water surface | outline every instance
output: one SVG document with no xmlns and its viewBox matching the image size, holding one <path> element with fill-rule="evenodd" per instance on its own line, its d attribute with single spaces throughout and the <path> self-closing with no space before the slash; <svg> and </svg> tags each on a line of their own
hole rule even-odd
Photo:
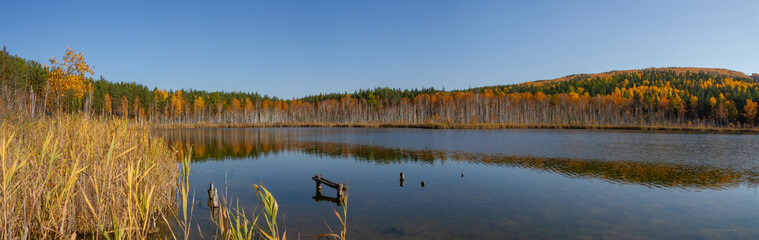
<svg viewBox="0 0 759 240">
<path fill-rule="evenodd" d="M 261 129 L 196 129 L 156 131 L 170 140 L 195 146 L 191 183 L 198 193 L 195 214 L 206 238 L 213 236 L 214 231 L 204 193 L 210 181 L 245 208 L 254 209 L 257 205 L 251 185 L 262 181 L 277 199 L 287 227 L 288 238 L 311 239 L 313 235 L 328 232 L 327 223 L 335 232 L 341 229 L 331 209 L 340 207 L 332 203 L 314 201 L 315 185 L 311 177 L 317 174 L 348 184 L 348 237 L 352 239 L 581 239 L 589 238 L 640 239 L 753 239 L 759 237 L 759 196 L 756 191 L 759 173 L 759 139 L 756 135 L 656 133 L 620 131 L 566 130 L 448 130 L 413 129 L 308 128 L 265 128 Z M 407 177 L 402 187 L 398 178 L 401 172 Z M 336 195 L 332 189 L 324 188 L 324 195 Z"/>
</svg>

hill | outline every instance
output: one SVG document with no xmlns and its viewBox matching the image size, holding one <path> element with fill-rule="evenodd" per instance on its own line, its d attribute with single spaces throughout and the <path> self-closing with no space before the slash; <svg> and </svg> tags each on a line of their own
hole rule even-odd
<svg viewBox="0 0 759 240">
<path fill-rule="evenodd" d="M 539 80 L 522 83 L 523 84 L 542 84 L 550 82 L 555 82 L 593 78 L 603 78 L 618 75 L 630 74 L 644 72 L 671 72 L 679 74 L 697 73 L 701 73 L 715 75 L 720 75 L 725 77 L 742 78 L 749 78 L 745 73 L 728 69 L 716 68 L 706 68 L 684 67 L 667 67 L 665 68 L 651 68 L 627 70 L 618 70 L 592 74 L 574 74 L 554 79 L 546 80 Z"/>
<path fill-rule="evenodd" d="M 585 98 L 589 100 L 605 98 L 614 100 L 620 104 L 624 102 L 634 108 L 639 116 L 649 118 L 652 111 L 663 111 L 671 121 L 699 122 L 708 119 L 720 125 L 740 122 L 753 123 L 754 117 L 746 116 L 747 110 L 751 110 L 759 95 L 759 85 L 755 79 L 759 78 L 759 74 L 755 74 L 750 77 L 738 71 L 716 68 L 669 67 L 667 68 L 652 68 L 629 70 L 621 70 L 592 74 L 576 74 L 554 79 L 534 81 L 516 84 L 481 87 L 463 90 L 444 91 L 432 88 L 408 90 L 381 88 L 354 91 L 354 94 L 336 93 L 305 97 L 302 101 L 313 103 L 330 100 L 338 100 L 350 97 L 367 101 L 374 105 L 397 105 L 405 99 L 411 100 L 421 96 L 434 96 L 438 99 L 459 94 L 472 93 L 478 95 L 509 96 L 515 97 L 519 94 L 529 93 L 533 98 L 536 94 L 551 99 L 554 106 L 562 95 L 574 99 Z M 523 95 L 518 95 L 522 98 L 531 99 Z"/>
</svg>

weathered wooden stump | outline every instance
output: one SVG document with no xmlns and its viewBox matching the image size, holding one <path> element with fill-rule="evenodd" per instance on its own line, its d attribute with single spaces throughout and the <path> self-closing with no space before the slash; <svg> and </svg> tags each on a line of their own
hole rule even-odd
<svg viewBox="0 0 759 240">
<path fill-rule="evenodd" d="M 320 175 L 315 175 L 312 179 L 316 182 L 316 186 L 317 196 L 321 196 L 322 184 L 335 189 L 337 190 L 337 198 L 341 200 L 344 196 L 345 198 L 345 193 L 347 190 L 347 186 L 343 183 L 336 183 L 324 178 Z"/>
<path fill-rule="evenodd" d="M 208 199 L 209 197 L 208 203 L 209 207 L 214 208 L 218 208 L 219 206 L 219 200 L 217 188 L 215 188 L 213 183 L 211 181 L 208 191 Z"/>
<path fill-rule="evenodd" d="M 400 187 L 404 187 L 405 180 L 405 176 L 404 173 L 401 172 L 400 175 Z"/>
</svg>

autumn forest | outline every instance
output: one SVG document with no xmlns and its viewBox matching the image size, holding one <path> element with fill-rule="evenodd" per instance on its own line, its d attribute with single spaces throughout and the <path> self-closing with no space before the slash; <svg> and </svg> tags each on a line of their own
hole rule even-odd
<svg viewBox="0 0 759 240">
<path fill-rule="evenodd" d="M 280 99 L 242 90 L 235 92 L 213 92 L 191 89 L 157 89 L 135 83 L 113 82 L 101 77 L 93 78 L 94 70 L 86 61 L 83 54 L 68 48 L 61 59 L 51 58 L 48 62 L 42 63 L 11 54 L 4 48 L 0 55 L 0 108 L 38 115 L 66 112 L 107 119 L 131 119 L 141 124 L 298 123 L 384 123 L 407 124 L 467 124 L 601 126 L 721 127 L 742 128 L 754 127 L 757 123 L 757 103 L 759 99 L 759 76 L 724 69 L 702 68 L 655 68 L 606 72 L 598 74 L 580 74 L 549 80 L 448 91 L 431 88 L 404 90 L 385 87 L 345 93 L 322 94 L 294 99 Z"/>
</svg>

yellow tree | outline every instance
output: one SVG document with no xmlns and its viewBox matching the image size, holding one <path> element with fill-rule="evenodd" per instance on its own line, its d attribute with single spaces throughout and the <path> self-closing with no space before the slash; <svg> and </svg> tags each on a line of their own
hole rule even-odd
<svg viewBox="0 0 759 240">
<path fill-rule="evenodd" d="M 104 114 L 105 112 L 106 116 L 110 116 L 112 113 L 112 106 L 111 99 L 108 93 L 106 93 L 104 97 Z"/>
<path fill-rule="evenodd" d="M 747 99 L 744 107 L 744 111 L 743 116 L 745 116 L 746 117 L 749 124 L 754 125 L 757 113 L 757 103 L 752 101 L 751 99 Z"/>
<path fill-rule="evenodd" d="M 139 121 L 145 121 L 146 117 L 145 109 L 142 107 L 140 107 L 139 115 L 140 117 Z"/>
<path fill-rule="evenodd" d="M 194 107 L 194 111 L 196 115 L 196 116 L 203 113 L 202 112 L 206 105 L 205 102 L 202 97 L 198 96 L 197 95 L 193 103 Z"/>
<path fill-rule="evenodd" d="M 244 111 L 250 113 L 248 112 L 252 112 L 254 107 L 253 108 L 253 104 L 251 100 L 249 99 L 251 98 L 246 98 L 245 101 Z"/>
<path fill-rule="evenodd" d="M 170 104 L 172 107 L 174 111 L 175 116 L 180 114 L 183 112 L 184 108 L 184 103 L 185 105 L 184 99 L 182 95 L 182 91 L 181 90 L 177 90 L 171 97 Z"/>
<path fill-rule="evenodd" d="M 168 93 L 166 91 L 162 90 L 156 88 L 155 90 L 154 88 L 154 97 L 156 102 L 161 102 L 165 101 L 168 97 Z"/>
<path fill-rule="evenodd" d="M 698 110 L 698 97 L 694 96 L 690 96 L 689 101 L 689 106 L 691 110 L 693 117 L 695 118 L 699 117 L 697 116 Z"/>
<path fill-rule="evenodd" d="M 128 118 L 129 108 L 129 104 L 128 100 L 126 96 L 122 96 L 121 101 L 121 109 L 122 117 L 124 118 Z"/>
<path fill-rule="evenodd" d="M 710 105 L 713 109 L 717 103 L 717 102 L 716 98 L 712 97 L 710 97 L 710 101 L 709 99 Z"/>
<path fill-rule="evenodd" d="M 133 108 L 133 112 L 135 116 L 135 119 L 139 120 L 140 118 L 140 114 L 139 116 L 140 110 L 141 100 L 139 96 L 135 96 L 134 99 Z"/>
<path fill-rule="evenodd" d="M 50 90 L 58 100 L 67 92 L 71 91 L 72 95 L 77 99 L 81 98 L 86 93 L 87 89 L 85 82 L 85 73 L 93 74 L 92 68 L 86 63 L 82 54 L 78 53 L 68 47 L 61 63 L 58 62 L 55 57 L 49 59 L 51 65 L 49 69 L 48 82 Z"/>
<path fill-rule="evenodd" d="M 168 105 L 164 103 L 168 97 L 168 93 L 164 90 L 161 90 L 157 88 L 155 88 L 153 92 L 154 98 L 155 99 L 154 104 L 154 108 L 155 106 L 160 113 L 162 110 L 164 115 L 168 115 Z"/>
<path fill-rule="evenodd" d="M 262 108 L 265 110 L 267 110 L 269 108 L 270 102 L 268 99 L 265 99 L 262 104 Z"/>
<path fill-rule="evenodd" d="M 236 112 L 235 113 L 239 112 L 242 108 L 241 103 L 237 98 L 233 98 L 231 108 L 232 112 Z"/>
</svg>

